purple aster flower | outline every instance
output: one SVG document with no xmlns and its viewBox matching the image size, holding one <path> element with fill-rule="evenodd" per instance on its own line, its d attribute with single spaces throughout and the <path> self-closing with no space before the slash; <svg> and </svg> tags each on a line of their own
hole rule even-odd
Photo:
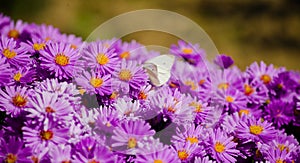
<svg viewBox="0 0 300 163">
<path fill-rule="evenodd" d="M 151 130 L 151 126 L 147 123 L 141 120 L 137 120 L 133 121 L 134 120 L 130 120 L 122 123 L 118 126 L 115 129 L 113 133 L 112 140 L 113 138 L 114 142 L 112 145 L 113 148 L 118 151 L 123 151 L 128 154 L 132 154 L 136 153 L 135 149 L 137 148 L 137 144 L 145 137 L 149 137 L 154 135 L 156 131 Z"/>
<path fill-rule="evenodd" d="M 99 114 L 96 118 L 96 124 L 95 128 L 101 132 L 110 133 L 112 133 L 113 129 L 117 126 L 118 126 L 120 119 L 119 121 L 119 117 L 117 111 L 107 107 L 100 107 L 100 108 L 96 110 L 100 113 Z"/>
<path fill-rule="evenodd" d="M 6 59 L 5 61 L 5 58 L 0 58 L 0 86 L 2 86 L 6 85 L 9 81 L 9 77 L 11 76 L 12 70 L 11 68 L 10 70 L 10 67 L 8 63 L 5 63 Z"/>
<path fill-rule="evenodd" d="M 142 86 L 146 85 L 146 83 L 148 79 L 148 77 L 145 72 L 141 65 L 137 65 L 137 63 L 133 61 L 127 61 L 123 60 L 121 64 L 121 68 L 117 70 L 114 74 L 117 79 L 114 83 L 115 87 L 122 90 L 125 93 L 129 92 L 130 89 L 139 90 Z"/>
<path fill-rule="evenodd" d="M 27 116 L 36 120 L 40 121 L 44 121 L 46 117 L 47 118 L 50 118 L 59 123 L 63 122 L 64 123 L 68 123 L 68 121 L 72 119 L 71 114 L 73 110 L 72 106 L 70 104 L 67 100 L 63 99 L 60 99 L 57 93 L 42 92 L 40 93 L 36 92 L 33 96 L 29 101 L 31 106 L 26 109 L 29 113 Z"/>
<path fill-rule="evenodd" d="M 61 38 L 61 34 L 58 28 L 56 28 L 51 25 L 42 24 L 42 25 L 35 27 L 37 28 L 33 31 L 33 35 L 32 35 L 34 39 L 44 40 L 42 41 L 45 42 L 50 41 L 50 40 L 54 42 L 61 41 L 60 38 Z"/>
<path fill-rule="evenodd" d="M 147 52 L 144 46 L 134 40 L 130 41 L 132 42 L 123 42 L 117 49 L 117 54 L 120 59 L 131 60 L 139 61 L 140 64 L 142 62 L 138 60 L 140 59 L 138 58 L 143 58 L 143 55 L 146 55 Z"/>
<path fill-rule="evenodd" d="M 267 158 L 265 159 L 271 162 L 278 163 L 292 162 L 290 161 L 292 161 L 289 156 L 285 150 L 283 151 L 282 151 L 278 149 L 272 149 L 268 151 L 265 158 Z"/>
<path fill-rule="evenodd" d="M 79 162 L 96 163 L 104 162 L 107 163 L 113 163 L 115 162 L 115 158 L 113 154 L 107 147 L 99 145 L 96 145 L 91 151 L 89 156 L 83 155 L 80 153 L 78 153 L 76 154 L 74 162 Z"/>
<path fill-rule="evenodd" d="M 41 65 L 42 65 L 44 69 L 49 70 L 51 74 L 53 74 L 60 79 L 68 79 L 72 77 L 78 70 L 80 68 L 75 64 L 77 63 L 80 56 L 78 52 L 79 51 L 72 48 L 71 48 L 70 44 L 60 43 L 51 43 L 45 47 L 45 50 L 41 51 L 40 50 L 41 56 Z"/>
<path fill-rule="evenodd" d="M 85 47 L 83 49 L 82 56 L 86 65 L 96 70 L 98 70 L 103 73 L 112 73 L 117 69 L 119 68 L 119 60 L 116 53 L 115 54 L 114 49 L 108 49 L 110 48 L 104 46 L 99 40 L 98 42 L 94 42 L 90 43 Z"/>
<path fill-rule="evenodd" d="M 180 163 L 180 161 L 177 156 L 176 158 L 176 153 L 171 149 L 168 147 L 166 146 L 158 150 L 147 154 L 143 154 L 137 155 L 137 157 L 135 161 L 138 163 L 150 162 L 159 163 L 171 163 L 169 162 L 176 163 Z"/>
<path fill-rule="evenodd" d="M 231 88 L 230 89 L 224 90 L 219 90 L 216 92 L 215 97 L 213 97 L 216 103 L 222 105 L 226 111 L 230 110 L 231 111 L 236 111 L 240 108 L 245 108 L 247 103 L 247 101 L 244 95 L 239 91 L 235 89 Z"/>
<path fill-rule="evenodd" d="M 58 126 L 59 125 L 55 123 L 48 119 L 47 119 L 39 125 L 35 127 L 27 126 L 22 127 L 23 132 L 23 136 L 24 142 L 25 142 L 27 147 L 31 147 L 34 150 L 41 150 L 45 148 L 51 148 L 59 144 L 63 144 L 67 142 L 69 135 L 69 129 L 67 128 L 62 128 Z"/>
<path fill-rule="evenodd" d="M 0 109 L 1 111 L 5 111 L 9 114 L 14 117 L 19 115 L 25 108 L 29 106 L 29 102 L 30 98 L 29 96 L 30 92 L 26 87 L 21 87 L 7 86 L 4 91 L 2 90 L 0 90 Z"/>
<path fill-rule="evenodd" d="M 192 144 L 199 144 L 201 141 L 206 139 L 208 135 L 208 134 L 205 128 L 202 127 L 204 126 L 196 126 L 193 124 L 188 124 L 183 127 L 185 128 L 179 129 L 181 128 L 177 127 L 176 132 L 176 134 L 172 136 L 172 138 L 171 142 L 174 144 L 178 143 L 179 142 L 183 143 L 188 142 Z"/>
<path fill-rule="evenodd" d="M 87 71 L 83 71 L 82 76 L 78 76 L 74 79 L 77 83 L 79 85 L 84 89 L 90 94 L 98 94 L 102 96 L 106 95 L 110 95 L 112 92 L 111 75 L 102 75 L 98 73 L 95 73 L 92 69 L 90 73 Z"/>
<path fill-rule="evenodd" d="M 27 46 L 28 51 L 33 54 L 37 53 L 40 54 L 37 52 L 44 50 L 46 46 L 47 45 L 51 42 L 48 41 L 47 43 L 46 41 L 39 38 L 32 38 L 32 39 L 27 41 L 25 45 L 24 43 L 24 46 Z M 38 55 L 37 57 L 39 57 Z"/>
<path fill-rule="evenodd" d="M 141 110 L 139 101 L 133 101 L 133 103 L 131 99 L 127 99 L 121 98 L 117 100 L 113 105 L 115 108 L 118 114 L 121 119 L 125 118 L 132 119 L 137 119 L 139 116 Z"/>
<path fill-rule="evenodd" d="M 260 65 L 256 62 L 252 63 L 247 69 L 246 72 L 248 74 L 249 78 L 261 83 L 267 85 L 273 82 L 274 78 L 278 75 L 278 70 L 276 70 L 272 64 L 268 66 L 262 61 L 261 61 Z"/>
<path fill-rule="evenodd" d="M 64 42 L 65 43 L 70 44 L 71 48 L 76 49 L 80 48 L 82 45 L 83 44 L 82 39 L 81 37 L 76 37 L 76 36 L 72 34 L 68 35 L 67 34 L 63 34 L 60 38 L 60 42 Z"/>
<path fill-rule="evenodd" d="M 230 66 L 234 64 L 234 63 L 233 59 L 229 56 L 222 54 L 221 54 L 217 56 L 216 57 L 214 61 L 214 63 L 218 65 L 220 68 L 225 69 L 229 68 Z"/>
<path fill-rule="evenodd" d="M 27 54 L 27 48 L 24 46 L 18 46 L 16 41 L 11 38 L 6 38 L 8 37 L 1 36 L 0 43 L 0 51 L 1 55 L 0 57 L 5 59 L 5 61 L 11 65 L 16 67 L 19 68 L 19 66 L 22 66 L 28 63 L 29 63 L 29 54 Z"/>
<path fill-rule="evenodd" d="M 225 115 L 223 119 L 223 121 L 221 125 L 222 129 L 229 134 L 235 133 L 235 132 L 240 121 L 244 121 L 246 120 L 246 116 L 244 112 L 238 113 L 240 112 L 234 112 L 234 113 L 230 115 L 226 114 Z"/>
<path fill-rule="evenodd" d="M 277 132 L 272 125 L 273 124 L 267 121 L 263 121 L 262 119 L 255 120 L 257 119 L 254 117 L 249 117 L 244 121 L 240 121 L 239 125 L 237 127 L 236 133 L 238 138 L 239 138 L 243 140 L 250 140 L 254 142 L 267 142 L 273 139 Z"/>
<path fill-rule="evenodd" d="M 30 66 L 32 65 L 28 65 L 19 69 L 14 69 L 10 77 L 10 83 L 7 85 L 16 85 L 20 83 L 21 85 L 25 85 L 33 82 L 36 78 L 36 71 L 35 69 Z"/>
<path fill-rule="evenodd" d="M 292 121 L 293 121 L 294 117 L 294 108 L 293 104 L 284 102 L 280 100 L 275 100 L 268 104 L 268 105 L 265 110 L 266 114 L 265 119 L 271 122 L 273 122 L 274 125 L 279 128 L 287 124 Z"/>
<path fill-rule="evenodd" d="M 192 160 L 194 156 L 199 154 L 201 151 L 198 146 L 199 145 L 192 143 L 194 144 L 192 144 L 188 142 L 182 143 L 183 142 L 178 142 L 174 144 L 173 144 L 174 149 L 177 154 L 178 160 L 179 158 L 181 162 L 188 162 Z"/>
<path fill-rule="evenodd" d="M 239 155 L 240 151 L 236 149 L 236 147 L 237 143 L 233 142 L 233 138 L 232 136 L 230 137 L 220 129 L 215 129 L 217 130 L 212 131 L 208 142 L 208 146 L 210 150 L 211 154 L 212 157 L 218 161 L 216 162 L 234 162 L 236 161 L 236 157 Z"/>
<path fill-rule="evenodd" d="M 213 111 L 213 108 L 210 106 L 209 106 L 207 102 L 203 102 L 200 100 L 198 100 L 195 98 L 193 99 L 189 102 L 189 105 L 193 111 L 194 116 L 195 114 L 195 118 L 194 122 L 197 124 L 200 124 L 204 122 L 207 118 L 209 113 Z M 190 98 L 192 98 L 191 96 Z"/>
<path fill-rule="evenodd" d="M 73 162 L 73 159 L 71 157 L 71 146 L 69 145 L 60 145 L 58 146 L 54 146 L 54 147 L 50 149 L 49 154 L 51 162 L 54 162 L 69 163 Z"/>
<path fill-rule="evenodd" d="M 178 56 L 181 57 L 191 64 L 196 65 L 200 63 L 205 56 L 206 55 L 204 50 L 199 48 L 199 45 L 197 44 L 194 45 L 190 43 L 187 43 L 181 40 L 178 41 L 178 46 L 176 45 L 172 45 L 170 49 L 170 53 Z"/>
<path fill-rule="evenodd" d="M 237 68 L 235 67 L 231 69 L 218 70 L 220 69 L 215 70 L 211 72 L 209 77 L 210 77 L 211 82 L 213 91 L 220 90 L 226 90 L 230 88 L 234 88 L 236 83 L 237 82 L 242 80 L 240 79 L 242 79 L 240 70 Z"/>
<path fill-rule="evenodd" d="M 298 88 L 299 82 L 295 77 L 294 79 L 294 75 L 293 73 L 288 71 L 284 71 L 284 72 L 279 73 L 277 77 L 274 78 L 274 82 L 272 84 L 271 88 L 276 91 L 276 96 L 280 97 L 285 96 L 289 95 L 287 94 L 292 94 L 293 91 Z"/>
<path fill-rule="evenodd" d="M 31 155 L 31 148 L 25 147 L 25 148 L 23 147 L 24 143 L 20 140 L 14 137 L 10 137 L 8 141 L 3 140 L 5 139 L 0 138 L 0 160 L 1 162 L 10 163 L 21 162 L 25 162 L 29 163 L 31 161 L 27 158 Z"/>
<path fill-rule="evenodd" d="M 13 21 L 10 22 L 10 24 L 4 27 L 3 28 L 1 33 L 9 38 L 13 38 L 14 40 L 18 40 L 22 38 L 24 34 L 24 32 L 26 28 L 29 25 L 26 23 L 22 22 L 22 20 L 18 20 L 16 23 Z"/>
</svg>

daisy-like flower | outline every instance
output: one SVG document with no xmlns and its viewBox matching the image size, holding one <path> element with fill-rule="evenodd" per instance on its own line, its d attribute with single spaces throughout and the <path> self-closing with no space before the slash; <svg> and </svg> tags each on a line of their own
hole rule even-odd
<svg viewBox="0 0 300 163">
<path fill-rule="evenodd" d="M 22 66 L 28 63 L 29 63 L 29 54 L 27 54 L 27 48 L 24 46 L 18 46 L 16 41 L 14 39 L 1 36 L 0 43 L 0 58 L 4 58 L 6 63 L 8 63 L 13 66 L 17 67 Z"/>
<path fill-rule="evenodd" d="M 106 95 L 110 95 L 112 92 L 112 90 L 111 75 L 100 75 L 99 73 L 95 73 L 92 69 L 91 72 L 85 71 L 81 74 L 83 74 L 82 76 L 78 76 L 74 79 L 77 83 L 79 85 L 84 89 L 90 94 L 98 94 L 102 96 Z"/>
<path fill-rule="evenodd" d="M 67 34 L 63 34 L 60 38 L 61 39 L 60 41 L 65 43 L 70 44 L 71 48 L 76 49 L 77 49 L 81 48 L 82 44 L 83 44 L 82 39 L 81 37 L 76 37 L 76 36 L 72 34 L 68 35 Z"/>
<path fill-rule="evenodd" d="M 103 73 L 112 73 L 117 69 L 119 68 L 119 60 L 116 53 L 115 54 L 114 49 L 109 49 L 108 47 L 104 46 L 102 42 L 98 41 L 97 42 L 93 42 L 88 44 L 87 46 L 83 48 L 83 52 L 82 56 L 86 65 L 97 70 L 98 70 Z"/>
<path fill-rule="evenodd" d="M 54 74 L 54 76 L 59 78 L 60 79 L 68 79 L 72 77 L 78 70 L 79 68 L 77 64 L 78 64 L 78 60 L 80 56 L 78 52 L 79 51 L 72 48 L 71 48 L 70 44 L 62 43 L 48 43 L 50 44 L 45 47 L 45 50 L 41 51 L 40 50 L 41 56 L 41 65 L 42 65 L 44 69 L 49 70 L 51 74 Z"/>
<path fill-rule="evenodd" d="M 222 70 L 218 69 L 211 72 L 209 77 L 210 77 L 211 82 L 213 91 L 223 90 L 224 91 L 228 90 L 230 88 L 235 88 L 235 84 L 236 82 L 241 80 L 242 79 L 240 74 L 241 74 L 240 70 L 237 68 L 235 67 L 231 69 L 226 69 Z"/>
<path fill-rule="evenodd" d="M 42 24 L 42 25 L 37 26 L 33 32 L 32 31 L 33 35 L 32 34 L 33 38 L 34 39 L 38 39 L 44 41 L 42 42 L 47 42 L 51 40 L 52 41 L 54 42 L 61 41 L 60 38 L 61 38 L 61 34 L 58 28 L 56 28 L 51 25 Z"/>
<path fill-rule="evenodd" d="M 204 126 L 196 126 L 193 124 L 186 124 L 183 129 L 181 129 L 177 127 L 176 131 L 176 135 L 173 135 L 171 140 L 173 144 L 178 143 L 176 142 L 181 142 L 183 143 L 188 142 L 192 144 L 198 144 L 203 140 L 207 138 L 208 134 L 205 128 L 202 127 Z"/>
<path fill-rule="evenodd" d="M 119 88 L 120 89 L 125 93 L 129 92 L 130 89 L 139 90 L 142 86 L 146 85 L 146 83 L 148 79 L 148 77 L 145 72 L 141 65 L 137 65 L 137 63 L 133 61 L 127 61 L 123 60 L 121 64 L 121 68 L 117 70 L 114 74 L 117 79 L 114 83 L 115 87 Z"/>
<path fill-rule="evenodd" d="M 271 122 L 273 122 L 274 125 L 279 128 L 284 125 L 288 124 L 289 122 L 293 121 L 294 117 L 294 108 L 293 104 L 284 102 L 279 100 L 274 100 L 276 101 L 271 101 L 271 103 L 266 107 L 265 112 L 267 113 L 265 117 L 265 119 Z"/>
<path fill-rule="evenodd" d="M 35 127 L 27 126 L 22 127 L 23 133 L 23 137 L 24 141 L 26 144 L 26 146 L 30 147 L 34 150 L 42 150 L 46 148 L 52 148 L 57 145 L 60 144 L 66 144 L 69 136 L 69 129 L 67 128 L 63 128 L 59 127 L 57 123 L 55 123 L 48 119 L 47 119 L 39 125 Z"/>
<path fill-rule="evenodd" d="M 28 51 L 31 53 L 36 55 L 37 58 L 40 56 L 38 54 L 37 56 L 36 53 L 39 54 L 40 51 L 44 50 L 44 48 L 51 42 L 48 42 L 39 38 L 37 38 L 33 37 L 32 39 L 26 42 L 25 47 L 26 45 L 28 47 Z"/>
<path fill-rule="evenodd" d="M 96 123 L 95 128 L 101 132 L 108 133 L 112 133 L 113 129 L 117 126 L 118 126 L 120 120 L 118 114 L 116 110 L 106 107 L 100 107 L 99 109 L 95 109 L 99 112 L 99 114 L 96 118 Z"/>
<path fill-rule="evenodd" d="M 75 159 L 74 162 L 79 162 L 96 163 L 104 162 L 107 163 L 113 163 L 115 162 L 115 158 L 113 154 L 107 147 L 103 146 L 97 144 L 92 150 L 91 148 L 90 155 L 86 156 L 87 155 L 81 155 L 81 153 L 76 153 Z"/>
<path fill-rule="evenodd" d="M 19 115 L 25 108 L 29 106 L 29 101 L 30 99 L 29 94 L 30 96 L 30 91 L 25 87 L 21 87 L 7 86 L 4 91 L 2 90 L 0 90 L 0 109 L 1 111 L 5 111 L 9 114 L 14 117 Z"/>
<path fill-rule="evenodd" d="M 254 117 L 249 117 L 244 121 L 240 121 L 236 131 L 237 137 L 243 140 L 250 140 L 254 142 L 267 142 L 273 139 L 277 132 L 272 125 L 272 123 L 270 123 L 267 121 L 263 121 L 262 119 L 258 119 L 258 120 Z"/>
<path fill-rule="evenodd" d="M 9 77 L 10 77 L 13 70 L 11 69 L 10 68 L 9 64 L 7 63 L 5 63 L 5 58 L 0 58 L 0 86 L 2 86 L 6 85 L 9 81 Z"/>
<path fill-rule="evenodd" d="M 247 101 L 245 97 L 241 92 L 233 88 L 231 88 L 227 90 L 218 90 L 213 98 L 216 103 L 222 105 L 226 111 L 230 110 L 231 111 L 236 111 L 240 108 L 245 108 L 247 103 Z"/>
<path fill-rule="evenodd" d="M 208 142 L 208 146 L 210 150 L 211 154 L 212 157 L 218 161 L 216 162 L 236 162 L 236 158 L 240 152 L 240 151 L 236 149 L 236 147 L 237 143 L 233 142 L 233 138 L 232 136 L 230 137 L 225 133 L 218 128 L 217 130 L 211 131 L 211 135 Z"/>
<path fill-rule="evenodd" d="M 71 115 L 70 115 L 73 110 L 72 106 L 70 104 L 67 100 L 63 99 L 60 99 L 57 93 L 43 92 L 40 93 L 36 92 L 30 100 L 30 105 L 31 106 L 26 109 L 30 114 L 26 116 L 33 118 L 37 119 L 35 120 L 44 121 L 46 117 L 47 118 L 53 118 L 54 121 L 59 121 L 59 123 L 64 122 L 64 123 L 68 123 L 68 121 L 72 119 Z"/>
<path fill-rule="evenodd" d="M 271 84 L 276 76 L 278 75 L 278 70 L 274 68 L 274 66 L 272 64 L 268 66 L 262 61 L 261 60 L 260 65 L 256 62 L 252 63 L 247 69 L 246 72 L 250 79 L 252 79 L 260 83 L 262 83 L 266 85 Z"/>
<path fill-rule="evenodd" d="M 283 151 L 282 151 L 279 149 L 272 149 L 268 151 L 266 155 L 265 159 L 271 162 L 271 163 L 275 162 L 273 163 L 279 163 L 292 162 L 292 161 L 290 157 L 285 150 Z"/>
<path fill-rule="evenodd" d="M 178 41 L 178 46 L 176 45 L 172 45 L 170 49 L 170 53 L 171 53 L 178 56 L 183 58 L 185 60 L 191 64 L 196 65 L 202 61 L 202 60 L 205 56 L 206 55 L 204 50 L 199 48 L 199 45 L 197 44 L 194 45 L 190 43 L 187 43 L 181 40 Z"/>
<path fill-rule="evenodd" d="M 156 131 L 151 130 L 151 126 L 147 123 L 141 120 L 130 120 L 122 123 L 118 126 L 115 129 L 113 133 L 112 140 L 113 138 L 114 142 L 112 145 L 113 148 L 118 151 L 123 151 L 127 154 L 134 154 L 136 153 L 137 145 L 144 137 L 149 137 L 154 135 Z"/>
<path fill-rule="evenodd" d="M 11 21 L 9 25 L 4 27 L 5 28 L 3 28 L 1 33 L 9 38 L 13 38 L 15 40 L 24 39 L 21 37 L 24 37 L 24 32 L 26 28 L 28 25 L 28 24 L 23 22 L 20 20 L 19 19 L 16 23 L 13 21 Z"/>
<path fill-rule="evenodd" d="M 166 146 L 162 148 L 157 150 L 150 153 L 143 154 L 137 155 L 137 157 L 135 161 L 138 163 L 150 162 L 157 163 L 180 163 L 180 161 L 176 155 L 176 154 L 173 150 Z"/>
<path fill-rule="evenodd" d="M 13 137 L 9 137 L 9 139 L 10 140 L 6 141 L 2 138 L 0 138 L 0 161 L 3 162 L 8 163 L 25 162 L 29 162 L 31 161 L 27 158 L 31 155 L 31 148 L 27 147 L 23 147 L 24 143 L 20 140 L 17 138 Z"/>
<path fill-rule="evenodd" d="M 143 57 L 144 54 L 145 56 L 147 52 L 144 46 L 134 40 L 130 42 L 124 42 L 118 47 L 117 48 L 117 54 L 120 59 L 130 60 L 141 61 L 138 59 Z M 140 63 L 142 62 L 138 62 Z"/>
<path fill-rule="evenodd" d="M 10 81 L 9 85 L 15 85 L 20 83 L 21 85 L 25 85 L 33 82 L 36 78 L 36 70 L 34 68 L 30 68 L 31 65 L 28 65 L 28 66 L 20 68 L 21 69 L 14 69 L 10 77 Z"/>
<path fill-rule="evenodd" d="M 226 69 L 230 67 L 230 66 L 234 64 L 234 63 L 233 59 L 229 56 L 222 54 L 217 56 L 216 57 L 214 61 L 215 65 L 216 64 L 221 68 Z"/>
<path fill-rule="evenodd" d="M 139 113 L 141 110 L 139 101 L 136 101 L 132 102 L 131 99 L 127 99 L 121 98 L 115 102 L 113 106 L 114 106 L 120 118 L 125 118 L 134 119 L 138 118 L 139 114 Z"/>
<path fill-rule="evenodd" d="M 70 163 L 74 161 L 71 157 L 71 146 L 69 145 L 57 145 L 59 146 L 54 146 L 54 147 L 50 149 L 49 154 L 51 162 L 57 162 L 66 163 Z"/>
<path fill-rule="evenodd" d="M 174 149 L 177 155 L 177 158 L 182 162 L 188 162 L 192 160 L 192 159 L 195 155 L 199 155 L 199 152 L 200 154 L 202 149 L 199 149 L 198 145 L 193 143 L 194 144 L 192 144 L 188 142 L 183 142 L 185 143 L 180 142 L 176 142 L 178 143 L 173 144 Z"/>
<path fill-rule="evenodd" d="M 192 99 L 192 96 L 191 98 L 190 96 L 191 100 L 188 105 L 190 106 L 193 111 L 194 116 L 195 114 L 195 118 L 194 122 L 197 124 L 200 124 L 205 121 L 208 116 L 209 113 L 212 112 L 213 109 L 210 105 L 209 107 L 207 102 L 202 102 L 201 100 L 197 100 L 197 98 Z"/>
</svg>

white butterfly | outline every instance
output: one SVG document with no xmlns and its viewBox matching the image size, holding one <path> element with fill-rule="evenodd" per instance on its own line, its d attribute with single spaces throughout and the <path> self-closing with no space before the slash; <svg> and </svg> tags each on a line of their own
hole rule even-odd
<svg viewBox="0 0 300 163">
<path fill-rule="evenodd" d="M 156 86 L 160 86 L 166 83 L 169 79 L 171 75 L 171 69 L 173 65 L 175 60 L 175 57 L 176 56 L 164 54 L 166 55 L 161 55 L 153 58 L 146 61 L 143 66 L 148 74 L 149 77 L 152 84 Z"/>
</svg>

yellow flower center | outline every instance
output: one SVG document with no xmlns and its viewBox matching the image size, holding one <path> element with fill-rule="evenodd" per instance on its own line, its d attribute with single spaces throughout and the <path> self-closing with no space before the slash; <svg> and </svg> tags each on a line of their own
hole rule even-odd
<svg viewBox="0 0 300 163">
<path fill-rule="evenodd" d="M 250 133 L 256 135 L 257 135 L 261 134 L 264 129 L 262 126 L 258 125 L 252 125 L 248 128 L 250 129 Z"/>
<path fill-rule="evenodd" d="M 49 106 L 45 108 L 45 111 L 48 113 L 54 113 L 56 111 Z"/>
<path fill-rule="evenodd" d="M 280 148 L 280 151 L 287 150 L 285 151 L 289 152 L 289 148 L 282 144 L 279 144 L 278 147 L 279 150 Z"/>
<path fill-rule="evenodd" d="M 176 153 L 178 153 L 178 156 L 180 160 L 187 160 L 187 159 L 189 155 L 185 150 L 180 150 Z"/>
<path fill-rule="evenodd" d="M 70 47 L 74 49 L 77 49 L 77 46 L 73 44 L 72 43 Z"/>
<path fill-rule="evenodd" d="M 128 59 L 130 56 L 130 52 L 126 51 L 122 53 L 118 56 L 123 59 Z"/>
<path fill-rule="evenodd" d="M 219 153 L 221 153 L 225 150 L 225 146 L 221 143 L 220 142 L 216 142 L 215 146 L 214 147 L 215 151 Z"/>
<path fill-rule="evenodd" d="M 195 90 L 197 89 L 197 85 L 195 84 L 196 83 L 190 80 L 186 80 L 188 81 L 185 81 L 185 85 L 190 86 L 190 89 L 194 91 Z"/>
<path fill-rule="evenodd" d="M 122 69 L 119 73 L 119 79 L 120 79 L 124 81 L 129 81 L 132 77 L 131 71 L 127 69 Z"/>
<path fill-rule="evenodd" d="M 144 100 L 147 99 L 147 94 L 141 91 L 138 95 L 138 99 Z"/>
<path fill-rule="evenodd" d="M 101 53 L 97 55 L 96 58 L 97 62 L 101 65 L 104 65 L 108 63 L 109 62 L 109 58 L 107 57 L 108 56 L 102 53 Z"/>
<path fill-rule="evenodd" d="M 163 163 L 163 161 L 158 159 L 159 160 L 154 160 L 154 162 L 152 163 Z"/>
<path fill-rule="evenodd" d="M 195 108 L 194 112 L 198 113 L 202 112 L 202 105 L 199 103 L 196 102 L 192 102 L 188 105 L 191 106 Z"/>
<path fill-rule="evenodd" d="M 23 75 L 19 72 L 15 74 L 13 78 L 15 81 L 19 82 L 22 76 Z"/>
<path fill-rule="evenodd" d="M 97 78 L 92 78 L 90 79 L 90 83 L 94 88 L 98 88 L 102 86 L 103 82 L 103 79 L 99 78 L 95 77 Z"/>
<path fill-rule="evenodd" d="M 244 86 L 244 94 L 248 96 L 252 94 L 254 91 L 254 90 L 250 85 L 246 84 Z"/>
<path fill-rule="evenodd" d="M 193 53 L 193 49 L 189 48 L 183 48 L 182 51 L 184 54 L 192 54 Z"/>
<path fill-rule="evenodd" d="M 129 138 L 128 143 L 128 148 L 135 148 L 137 144 L 137 140 L 136 139 L 132 137 L 133 138 Z"/>
<path fill-rule="evenodd" d="M 271 81 L 272 80 L 270 76 L 266 74 L 262 75 L 260 79 L 261 79 L 261 82 L 262 80 L 264 84 L 269 84 Z"/>
<path fill-rule="evenodd" d="M 247 109 L 241 109 L 239 112 L 239 116 L 242 116 L 243 114 L 248 115 L 250 111 Z"/>
<path fill-rule="evenodd" d="M 85 95 L 83 94 L 87 91 L 85 89 L 81 88 L 80 90 L 79 88 L 79 92 L 81 95 Z"/>
<path fill-rule="evenodd" d="M 7 163 L 16 163 L 17 161 L 17 156 L 11 153 L 8 153 L 6 156 L 6 158 L 4 162 Z"/>
<path fill-rule="evenodd" d="M 40 133 L 41 139 L 46 140 L 51 140 L 52 139 L 54 134 L 53 133 L 52 131 L 48 130 L 46 131 L 41 131 Z"/>
<path fill-rule="evenodd" d="M 286 162 L 281 159 L 279 159 L 275 161 L 277 162 L 275 163 L 284 163 Z"/>
<path fill-rule="evenodd" d="M 15 106 L 20 107 L 24 107 L 25 106 L 27 102 L 26 98 L 22 96 L 19 94 L 16 95 L 12 98 L 12 102 Z"/>
<path fill-rule="evenodd" d="M 68 57 L 65 55 L 60 53 L 55 56 L 55 60 L 56 64 L 57 64 L 61 66 L 65 66 L 69 64 L 69 57 Z"/>
<path fill-rule="evenodd" d="M 219 89 L 227 90 L 229 87 L 229 83 L 220 83 L 218 86 Z"/>
<path fill-rule="evenodd" d="M 10 30 L 8 33 L 8 37 L 16 39 L 18 38 L 20 34 L 18 30 L 14 29 Z"/>
<path fill-rule="evenodd" d="M 186 141 L 189 141 L 191 144 L 198 143 L 199 140 L 195 137 L 188 137 L 187 136 Z"/>
<path fill-rule="evenodd" d="M 17 55 L 16 52 L 12 51 L 14 50 L 10 50 L 7 48 L 2 51 L 2 52 L 5 57 L 9 59 L 11 59 L 15 57 Z"/>
<path fill-rule="evenodd" d="M 45 45 L 44 43 L 39 43 L 41 44 L 35 43 L 33 45 L 34 50 L 39 51 L 44 49 Z"/>
<path fill-rule="evenodd" d="M 118 93 L 116 92 L 112 92 L 111 96 L 110 94 L 110 99 L 114 100 L 115 99 L 118 97 Z"/>
<path fill-rule="evenodd" d="M 230 96 L 226 96 L 226 101 L 230 103 L 234 102 L 235 99 L 234 98 Z"/>
<path fill-rule="evenodd" d="M 110 122 L 108 122 L 105 124 L 107 127 L 111 127 L 112 126 Z"/>
</svg>

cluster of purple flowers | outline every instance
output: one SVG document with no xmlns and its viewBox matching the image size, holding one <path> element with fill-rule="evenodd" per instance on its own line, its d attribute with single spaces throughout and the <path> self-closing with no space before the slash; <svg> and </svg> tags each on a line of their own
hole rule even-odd
<svg viewBox="0 0 300 163">
<path fill-rule="evenodd" d="M 0 156 L 0 162 L 14 163 L 19 162 L 37 163 L 50 162 L 72 163 L 129 162 L 143 163 L 148 162 L 154 163 L 193 162 L 199 163 L 264 161 L 278 163 L 300 162 L 300 148 L 298 140 L 291 133 L 286 131 L 287 126 L 300 126 L 300 72 L 286 70 L 284 67 L 276 68 L 263 62 L 251 64 L 244 72 L 233 65 L 234 61 L 227 55 L 218 55 L 212 64 L 206 58 L 205 51 L 197 45 L 180 41 L 169 49 L 171 54 L 176 56 L 169 81 L 160 87 L 153 85 L 143 67 L 143 63 L 149 59 L 160 55 L 159 52 L 147 50 L 144 46 L 136 42 L 123 42 L 119 39 L 99 40 L 92 42 L 85 42 L 79 37 L 62 33 L 57 28 L 44 24 L 40 25 L 12 20 L 8 17 L 0 14 Z"/>
</svg>

